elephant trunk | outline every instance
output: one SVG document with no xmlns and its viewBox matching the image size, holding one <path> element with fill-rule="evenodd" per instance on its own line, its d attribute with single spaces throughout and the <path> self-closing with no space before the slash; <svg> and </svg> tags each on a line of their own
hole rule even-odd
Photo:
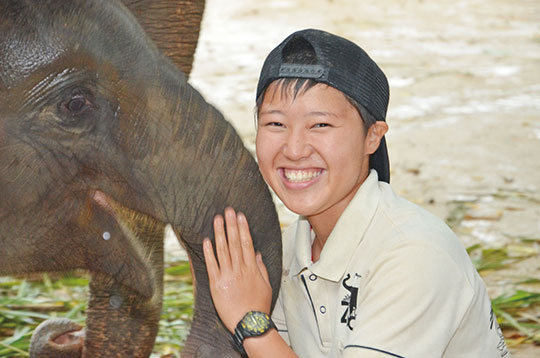
<svg viewBox="0 0 540 358">
<path fill-rule="evenodd" d="M 139 183 L 151 183 L 145 188 L 151 198 L 159 198 L 153 205 L 158 219 L 172 224 L 183 246 L 187 249 L 192 265 L 196 283 L 195 314 L 191 332 L 183 352 L 183 357 L 200 356 L 225 356 L 231 351 L 231 357 L 236 356 L 229 340 L 229 335 L 216 314 L 210 295 L 202 248 L 202 240 L 206 237 L 213 239 L 213 219 L 216 214 L 222 213 L 228 205 L 245 214 L 250 224 L 255 249 L 261 252 L 268 267 L 273 293 L 273 305 L 277 298 L 281 276 L 281 236 L 279 223 L 270 193 L 260 174 L 256 163 L 231 125 L 188 84 L 180 77 L 173 76 L 168 81 L 162 77 L 160 81 L 170 86 L 156 91 L 165 97 L 148 103 L 146 113 L 161 114 L 161 120 L 148 122 L 134 137 L 138 138 L 138 144 L 152 143 L 152 150 L 142 150 L 146 155 L 141 159 L 135 172 L 150 176 L 145 178 L 138 178 Z M 158 108 L 162 103 L 169 103 L 169 106 Z M 147 98 L 157 98 L 155 92 Z M 172 101 L 169 96 L 177 96 Z"/>
</svg>

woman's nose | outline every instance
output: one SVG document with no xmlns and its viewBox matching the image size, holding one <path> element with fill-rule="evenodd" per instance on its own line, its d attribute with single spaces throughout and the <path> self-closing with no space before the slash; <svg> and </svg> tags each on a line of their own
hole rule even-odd
<svg viewBox="0 0 540 358">
<path fill-rule="evenodd" d="M 288 158 L 292 160 L 297 160 L 302 159 L 309 156 L 312 152 L 312 148 L 306 135 L 301 131 L 292 131 L 288 136 L 284 145 L 282 149 L 283 154 Z"/>
</svg>

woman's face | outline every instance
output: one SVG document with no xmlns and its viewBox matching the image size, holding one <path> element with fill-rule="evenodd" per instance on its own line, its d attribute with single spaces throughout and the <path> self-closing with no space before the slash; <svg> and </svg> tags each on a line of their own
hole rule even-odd
<svg viewBox="0 0 540 358">
<path fill-rule="evenodd" d="M 307 217 L 329 213 L 335 214 L 339 217 L 369 173 L 369 156 L 378 148 L 378 141 L 373 145 L 370 135 L 366 136 L 362 119 L 356 109 L 339 90 L 324 84 L 318 84 L 304 92 L 300 91 L 296 99 L 289 90 L 284 93 L 275 82 L 268 87 L 263 101 L 259 109 L 256 151 L 260 171 L 267 182 L 285 205 L 295 213 Z"/>
</svg>

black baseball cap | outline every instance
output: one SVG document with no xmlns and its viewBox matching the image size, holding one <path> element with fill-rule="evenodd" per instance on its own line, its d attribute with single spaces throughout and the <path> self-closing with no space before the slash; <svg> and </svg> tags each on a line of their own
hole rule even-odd
<svg viewBox="0 0 540 358">
<path fill-rule="evenodd" d="M 269 53 L 263 65 L 259 78 L 256 96 L 259 97 L 270 83 L 279 78 L 307 78 L 333 87 L 344 93 L 353 99 L 363 107 L 378 121 L 385 121 L 389 98 L 389 87 L 387 79 L 383 72 L 364 50 L 354 43 L 344 38 L 321 30 L 311 29 L 294 32 Z M 389 183 L 390 179 L 389 161 L 385 137 L 383 137 L 378 148 L 370 157 L 370 168 L 376 169 L 380 181 Z"/>
</svg>

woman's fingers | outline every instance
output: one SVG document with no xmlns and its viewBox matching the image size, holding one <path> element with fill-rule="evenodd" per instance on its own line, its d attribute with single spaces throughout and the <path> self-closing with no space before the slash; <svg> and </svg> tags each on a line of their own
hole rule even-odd
<svg viewBox="0 0 540 358">
<path fill-rule="evenodd" d="M 240 237 L 237 220 L 237 216 L 233 208 L 227 207 L 225 211 L 226 230 L 232 266 L 232 270 L 240 270 L 243 263 L 242 251 L 240 243 Z"/>
<path fill-rule="evenodd" d="M 255 253 L 247 219 L 243 213 L 236 213 L 231 207 L 225 209 L 224 217 L 217 215 L 214 220 L 214 228 L 217 259 L 221 273 L 227 270 L 238 271 L 242 271 L 245 267 L 249 267 L 253 268 L 257 265 L 255 257 Z"/>
<path fill-rule="evenodd" d="M 213 252 L 211 242 L 209 238 L 205 238 L 203 241 L 203 249 L 205 261 L 206 266 L 210 282 L 211 283 L 215 281 L 219 276 L 219 267 Z"/>
<path fill-rule="evenodd" d="M 268 273 L 265 264 L 263 263 L 262 254 L 257 252 L 256 259 L 257 266 L 261 275 L 269 286 L 271 286 Z"/>
<path fill-rule="evenodd" d="M 238 222 L 240 237 L 240 241 L 244 262 L 249 265 L 255 265 L 255 253 L 250 232 L 248 223 L 246 218 L 243 213 L 238 213 Z"/>
<path fill-rule="evenodd" d="M 214 219 L 214 227 L 215 241 L 217 257 L 219 263 L 219 267 L 221 271 L 227 271 L 231 269 L 231 261 L 227 239 L 225 232 L 224 223 L 224 218 L 220 215 L 216 215 Z"/>
</svg>

